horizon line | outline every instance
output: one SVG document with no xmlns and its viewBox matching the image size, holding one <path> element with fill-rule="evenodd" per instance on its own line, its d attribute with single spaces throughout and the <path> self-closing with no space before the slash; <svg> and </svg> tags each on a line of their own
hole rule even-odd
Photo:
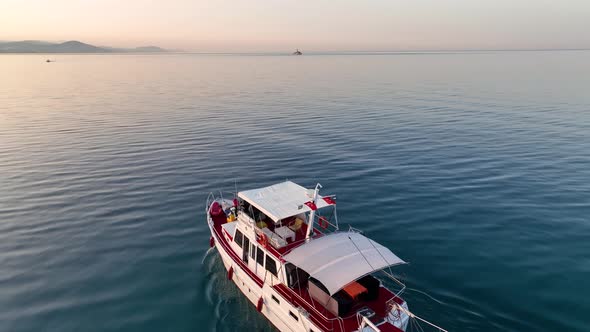
<svg viewBox="0 0 590 332">
<path fill-rule="evenodd" d="M 329 54 L 338 55 L 352 55 L 356 54 L 361 55 L 412 54 L 461 53 L 507 52 L 548 52 L 571 51 L 590 51 L 590 48 L 541 48 L 537 49 L 457 49 L 425 50 L 332 50 L 319 50 L 303 52 L 303 55 L 325 55 Z M 169 49 L 165 49 L 161 52 L 103 52 L 4 52 L 0 51 L 0 55 L 3 54 L 90 54 L 137 54 L 152 55 L 175 54 L 216 55 L 292 55 L 292 51 L 192 51 Z"/>
<path fill-rule="evenodd" d="M 350 53 L 366 54 L 375 53 L 379 54 L 396 53 L 434 53 L 473 52 L 516 52 L 539 51 L 589 51 L 590 47 L 525 47 L 521 48 L 502 47 L 498 48 L 442 48 L 438 49 L 434 48 L 414 49 L 342 49 L 313 49 L 310 51 L 304 52 L 304 54 L 335 54 Z M 280 50 L 276 49 L 268 50 L 251 50 L 245 51 L 235 50 L 227 51 L 205 50 L 185 50 L 181 48 L 171 48 L 169 49 L 161 47 L 154 43 L 145 43 L 140 46 L 132 46 L 135 48 L 147 47 L 144 45 L 149 45 L 149 47 L 158 47 L 165 51 L 164 53 L 208 54 L 285 54 L 287 51 L 289 55 L 294 50 Z M 77 42 L 91 46 L 102 48 L 115 49 L 122 47 L 114 47 L 103 45 L 92 44 L 74 39 L 67 40 L 51 41 L 36 39 L 22 39 L 20 40 L 0 40 L 0 43 L 34 42 L 55 43 L 63 44 L 69 42 Z M 0 51 L 0 54 L 4 53 L 19 54 L 41 54 L 41 52 L 4 52 Z M 55 54 L 57 52 L 47 52 Z M 100 52 L 91 52 L 94 53 L 102 53 Z"/>
</svg>

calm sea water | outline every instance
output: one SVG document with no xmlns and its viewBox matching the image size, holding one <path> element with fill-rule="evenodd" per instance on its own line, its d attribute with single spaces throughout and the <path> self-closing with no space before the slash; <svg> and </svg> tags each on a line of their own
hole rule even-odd
<svg viewBox="0 0 590 332">
<path fill-rule="evenodd" d="M 320 181 L 326 193 L 337 194 L 341 225 L 352 224 L 411 263 L 394 270 L 410 287 L 405 297 L 413 311 L 452 331 L 588 331 L 590 320 L 590 51 L 431 54 L 259 56 L 233 55 L 50 55 L 57 62 L 45 63 L 45 55 L 0 55 L 0 331 L 199 331 L 268 330 L 272 329 L 227 280 L 217 252 L 208 250 L 209 236 L 203 209 L 208 191 L 246 189 L 290 179 L 309 187 Z"/>
</svg>

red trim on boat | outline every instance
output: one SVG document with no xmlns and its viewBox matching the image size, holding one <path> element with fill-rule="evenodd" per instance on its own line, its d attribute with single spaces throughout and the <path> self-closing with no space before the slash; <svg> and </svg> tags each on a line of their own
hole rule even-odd
<svg viewBox="0 0 590 332">
<path fill-rule="evenodd" d="M 225 228 L 222 228 L 222 229 L 225 234 L 229 239 L 230 242 L 233 241 L 233 238 Z"/>
<path fill-rule="evenodd" d="M 283 284 L 278 284 L 271 287 L 276 291 L 278 295 L 295 307 L 302 307 L 308 312 L 310 321 L 319 328 L 324 331 L 332 331 L 336 332 L 353 331 L 358 328 L 358 323 L 354 315 L 342 318 L 334 315 L 328 312 L 320 312 L 310 301 L 305 294 L 300 294 Z M 220 228 L 231 238 L 227 232 L 221 225 L 214 222 L 212 226 L 214 236 L 223 250 L 230 256 L 232 263 L 228 272 L 228 277 L 233 278 L 229 275 L 234 269 L 234 264 L 240 267 L 259 287 L 263 287 L 263 281 L 253 272 L 249 268 L 233 250 L 228 242 L 224 237 L 220 236 Z M 386 316 L 386 311 L 385 302 L 393 297 L 395 301 L 400 304 L 404 303 L 403 299 L 397 297 L 390 291 L 385 288 L 381 287 L 379 291 L 382 305 L 378 309 L 371 305 L 379 316 Z M 283 262 L 282 254 L 269 245 L 266 248 L 268 252 Z M 383 326 L 389 331 L 400 332 L 393 326 Z M 314 228 L 314 233 L 318 236 L 323 236 L 321 232 Z"/>
<path fill-rule="evenodd" d="M 229 246 L 226 240 L 222 237 L 221 237 L 214 224 L 213 230 L 215 234 L 214 234 L 217 238 L 218 243 L 220 243 L 224 250 L 230 257 L 234 263 L 238 265 L 259 287 L 263 288 L 263 281 L 255 274 L 251 271 L 248 267 L 237 255 Z"/>
<path fill-rule="evenodd" d="M 335 205 L 337 203 L 332 199 L 334 198 L 328 197 L 322 197 L 322 198 L 326 203 L 331 205 Z"/>
<path fill-rule="evenodd" d="M 264 241 L 261 236 L 258 240 L 257 238 L 257 242 L 262 246 L 271 254 L 276 258 L 280 260 L 281 263 L 284 263 L 285 261 L 282 256 L 272 245 L 268 245 L 268 241 L 265 245 Z"/>
<path fill-rule="evenodd" d="M 278 284 L 272 287 L 287 301 L 292 304 L 303 307 L 307 311 L 312 322 L 316 325 L 322 329 L 326 331 L 336 331 L 335 327 L 338 327 L 338 330 L 341 330 L 339 324 L 333 324 L 338 319 L 330 320 L 319 312 L 319 311 L 306 301 L 301 298 L 285 285 L 283 284 Z"/>
<path fill-rule="evenodd" d="M 307 294 L 303 293 L 299 294 L 298 291 L 289 288 L 283 284 L 279 284 L 272 287 L 279 295 L 292 305 L 302 307 L 309 313 L 309 317 L 312 322 L 323 330 L 330 331 L 353 331 L 358 329 L 358 322 L 354 312 L 364 305 L 374 310 L 378 317 L 386 317 L 388 313 L 388 309 L 386 305 L 387 301 L 392 299 L 402 305 L 405 301 L 397 296 L 385 287 L 379 287 L 379 301 L 364 302 L 360 303 L 358 307 L 354 307 L 349 315 L 344 317 L 338 317 L 329 312 L 324 308 L 317 308 Z"/>
<path fill-rule="evenodd" d="M 311 201 L 303 203 L 310 208 L 310 209 L 315 211 L 316 209 L 317 211 L 317 207 L 315 203 Z"/>
</svg>

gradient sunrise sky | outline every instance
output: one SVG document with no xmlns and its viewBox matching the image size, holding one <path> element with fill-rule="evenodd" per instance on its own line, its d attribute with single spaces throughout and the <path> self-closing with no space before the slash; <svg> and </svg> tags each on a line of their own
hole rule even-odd
<svg viewBox="0 0 590 332">
<path fill-rule="evenodd" d="M 464 49 L 566 49 L 590 48 L 590 0 L 322 0 L 209 0 L 0 0 L 0 40 L 42 40 L 55 41 L 78 40 L 94 44 L 120 47 L 146 45 L 156 45 L 167 48 L 195 51 L 249 52 L 254 51 L 283 51 L 298 48 L 308 51 L 369 50 L 441 50 Z"/>
</svg>

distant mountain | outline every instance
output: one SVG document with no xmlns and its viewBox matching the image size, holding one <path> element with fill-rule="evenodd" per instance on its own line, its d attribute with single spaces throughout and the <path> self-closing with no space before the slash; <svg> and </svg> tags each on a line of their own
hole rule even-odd
<svg viewBox="0 0 590 332">
<path fill-rule="evenodd" d="M 69 41 L 61 43 L 54 43 L 42 41 L 26 40 L 27 41 L 5 42 L 0 42 L 0 53 L 130 53 L 135 52 L 146 53 L 165 52 L 167 51 L 156 46 L 146 46 L 128 49 L 123 48 L 100 47 L 77 41 Z"/>
<path fill-rule="evenodd" d="M 63 43 L 50 46 L 56 53 L 102 53 L 106 51 L 106 49 L 77 41 L 68 41 Z"/>
</svg>

